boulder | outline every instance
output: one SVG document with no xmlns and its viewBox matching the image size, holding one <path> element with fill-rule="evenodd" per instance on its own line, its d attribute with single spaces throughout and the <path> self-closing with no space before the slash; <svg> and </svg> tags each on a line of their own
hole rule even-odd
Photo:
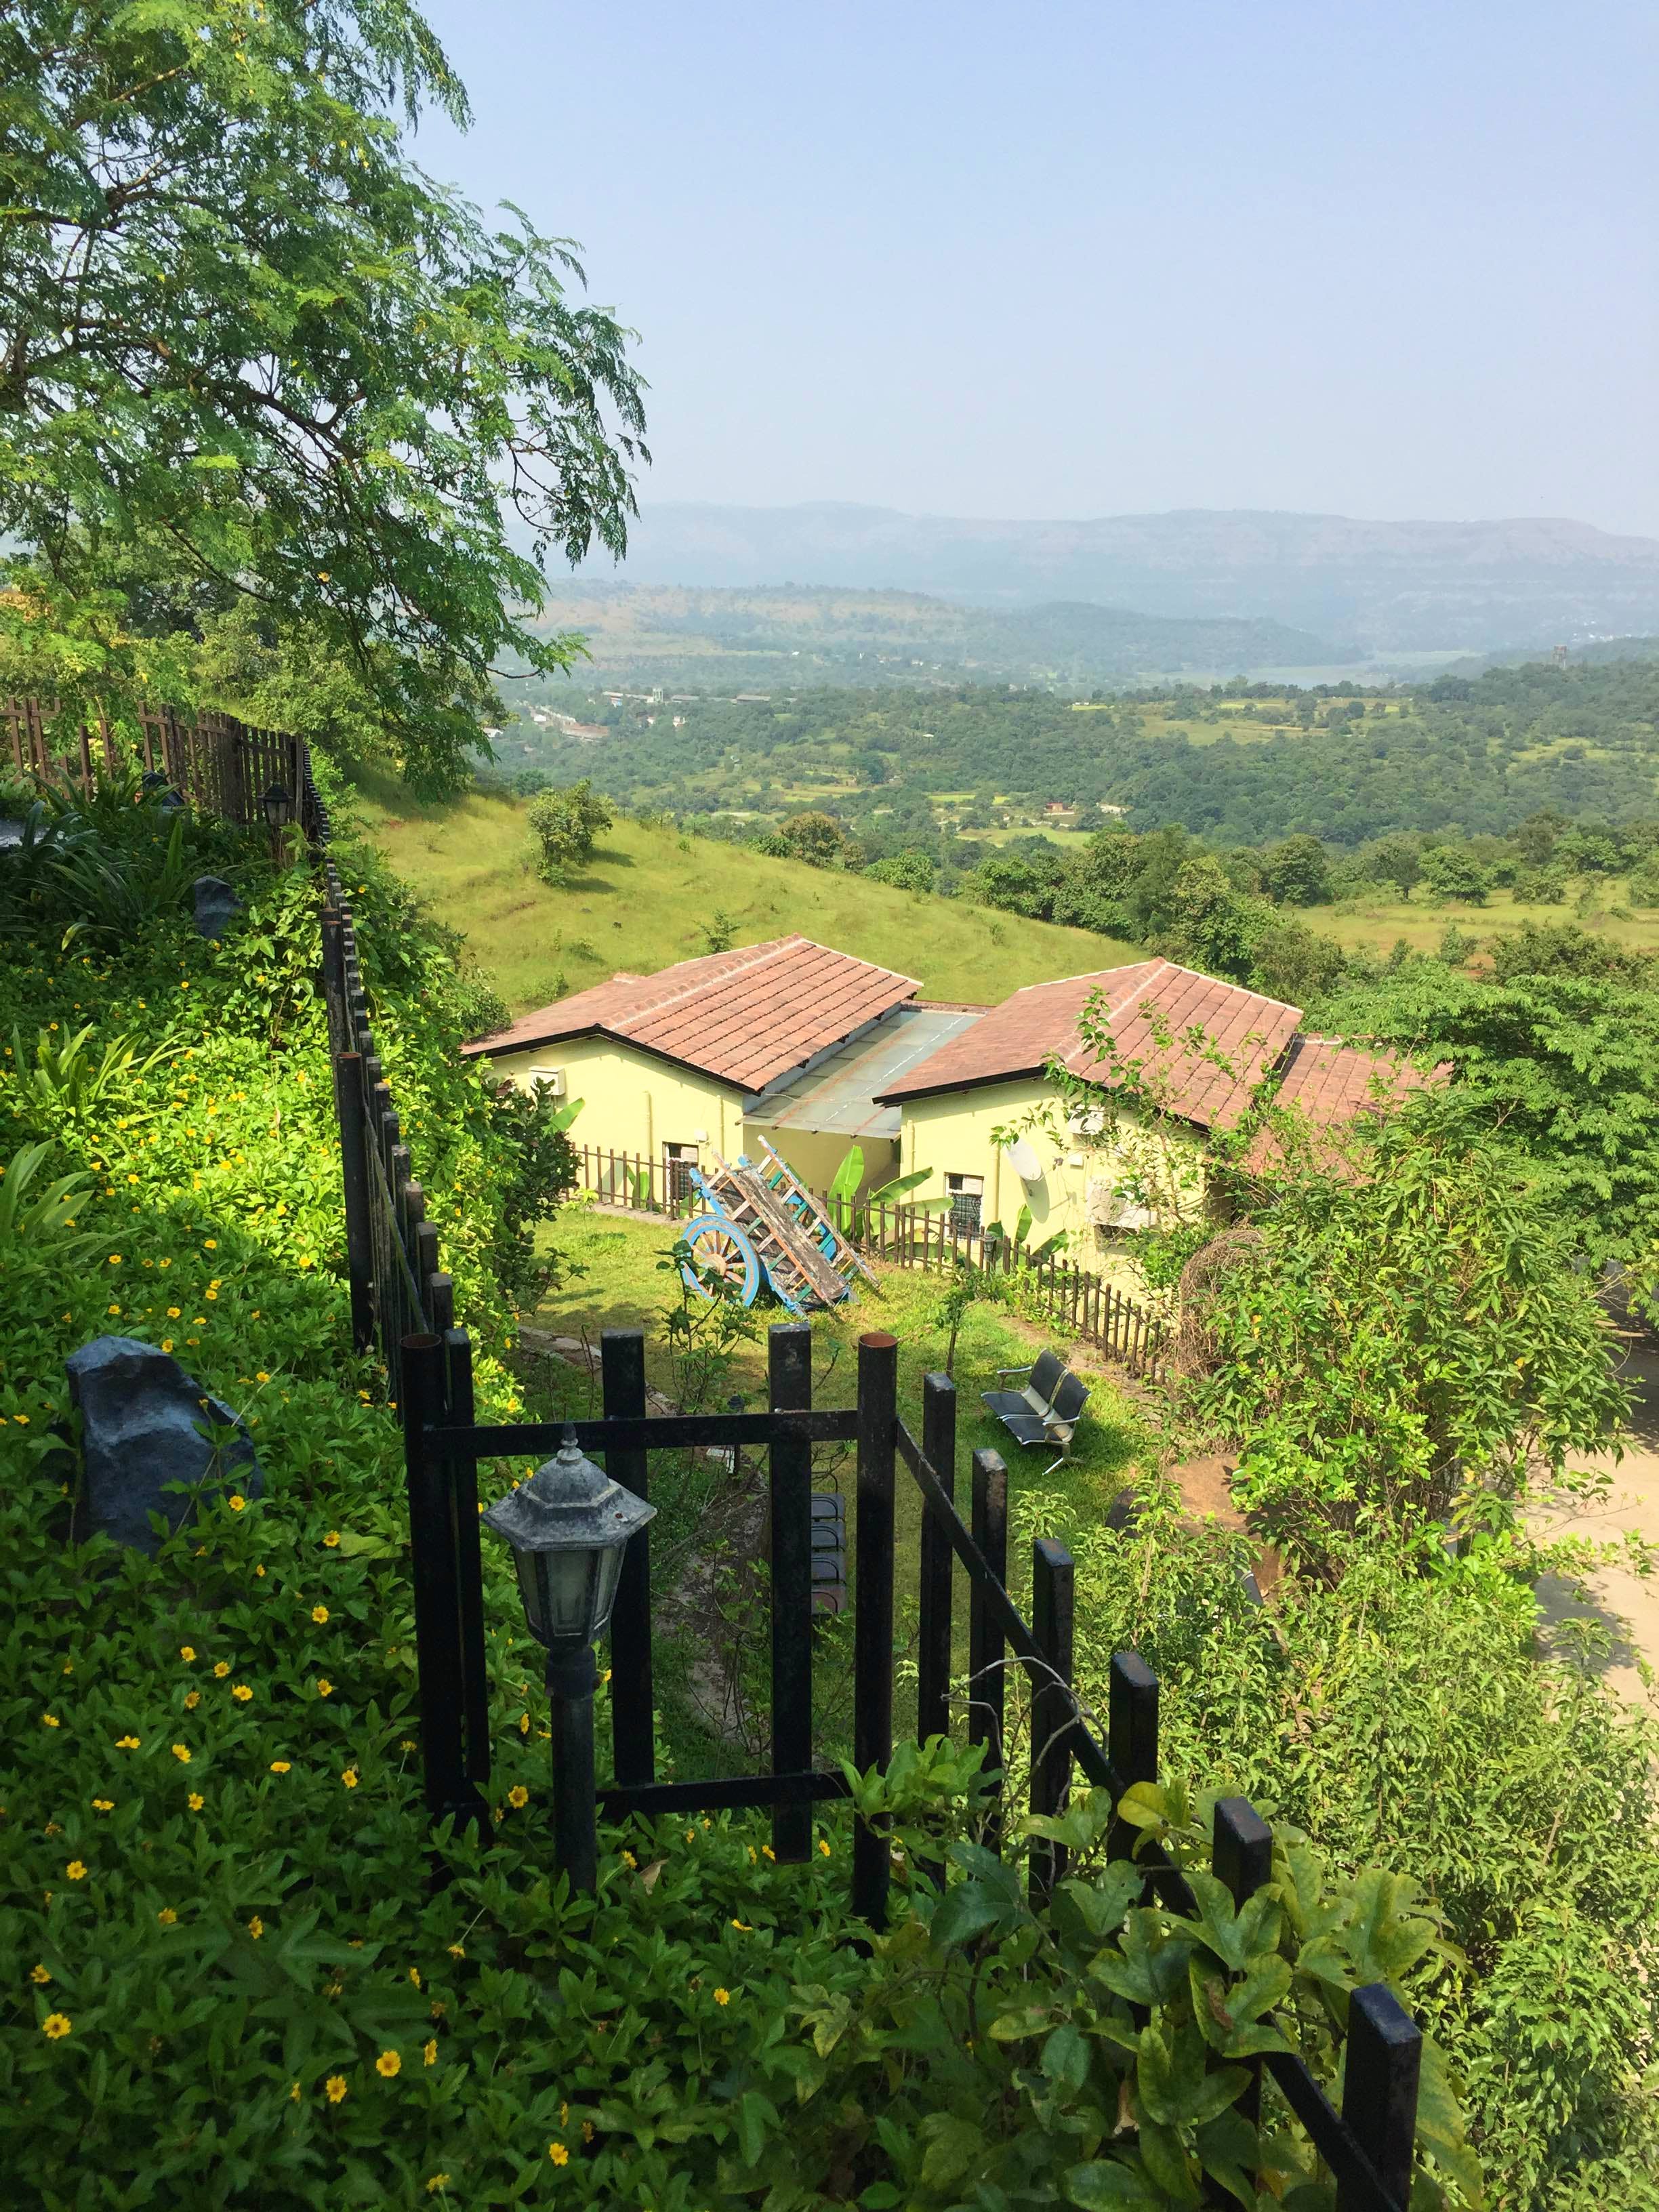
<svg viewBox="0 0 1659 2212">
<path fill-rule="evenodd" d="M 1127 1485 L 1116 1493 L 1105 1514 L 1103 1526 L 1115 1533 L 1133 1535 L 1138 1528 L 1140 1501 L 1133 1485 Z"/>
<path fill-rule="evenodd" d="M 20 848 L 23 842 L 26 825 L 22 820 L 13 817 L 0 817 L 0 851 Z"/>
<path fill-rule="evenodd" d="M 210 941 L 217 942 L 222 939 L 234 916 L 243 909 L 241 902 L 228 883 L 214 876 L 202 876 L 192 884 L 195 925 L 198 933 Z"/>
<path fill-rule="evenodd" d="M 72 1401 L 82 1414 L 84 1483 L 90 1530 L 101 1530 L 115 1540 L 153 1555 L 160 1546 L 147 1516 L 157 1511 L 175 1531 L 195 1509 L 193 1496 L 167 1487 L 179 1483 L 215 1496 L 237 1492 L 250 1498 L 262 1495 L 264 1484 L 251 1438 L 240 1417 L 223 1401 L 211 1396 L 169 1356 L 143 1341 L 106 1335 L 80 1349 L 65 1362 Z M 207 1425 L 236 1431 L 215 1464 L 213 1449 L 199 1429 Z"/>
</svg>

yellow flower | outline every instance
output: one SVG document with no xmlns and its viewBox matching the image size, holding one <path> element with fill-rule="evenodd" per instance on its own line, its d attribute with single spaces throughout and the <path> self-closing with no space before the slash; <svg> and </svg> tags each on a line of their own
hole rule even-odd
<svg viewBox="0 0 1659 2212">
<path fill-rule="evenodd" d="M 775 1860 L 775 1854 L 773 1848 L 769 1844 L 761 1846 L 763 1855 L 769 1860 Z"/>
<path fill-rule="evenodd" d="M 228 1502 L 232 1511 L 240 1512 L 246 1509 L 246 1500 L 240 1493 L 234 1493 Z"/>
<path fill-rule="evenodd" d="M 37 1964 L 31 1970 L 31 1979 L 38 1984 L 44 1984 L 49 1983 L 52 1978 L 49 1971 L 42 1964 Z"/>
<path fill-rule="evenodd" d="M 161 1908 L 157 1914 L 158 1921 L 164 1925 L 172 1925 L 176 1923 L 179 1916 L 174 1909 L 169 1906 Z"/>
<path fill-rule="evenodd" d="M 113 1809 L 113 1801 L 100 1798 L 95 1798 L 91 1801 L 94 1809 L 102 1813 Z"/>
<path fill-rule="evenodd" d="M 171 1747 L 173 1755 L 182 1763 L 189 1763 L 192 1754 L 187 1746 L 175 1743 Z"/>
<path fill-rule="evenodd" d="M 331 1530 L 325 1534 L 322 1540 L 325 1546 L 331 1548 L 337 1547 L 341 1540 L 340 1531 Z"/>
<path fill-rule="evenodd" d="M 582 2141 L 586 2143 L 592 2143 L 595 2131 L 593 2124 L 591 2120 L 584 2119 L 581 2123 Z"/>
<path fill-rule="evenodd" d="M 186 1711 L 192 1711 L 199 1705 L 201 1693 L 193 1690 L 186 1693 L 184 1702 Z"/>
<path fill-rule="evenodd" d="M 531 1724 L 530 1716 L 527 1711 L 521 1714 L 518 1724 L 521 1734 L 528 1735 Z"/>
<path fill-rule="evenodd" d="M 79 1881 L 86 1878 L 88 1871 L 83 1863 L 77 1858 L 68 1863 L 65 1871 L 68 1878 L 72 1881 Z"/>
<path fill-rule="evenodd" d="M 327 1678 L 317 1678 L 315 1687 L 319 1697 L 325 1698 L 332 1694 L 333 1686 Z"/>
<path fill-rule="evenodd" d="M 517 1785 L 508 1791 L 508 1802 L 515 1809 L 522 1808 L 528 1802 L 528 1790 L 521 1785 Z"/>
<path fill-rule="evenodd" d="M 180 1648 L 180 1656 L 186 1663 L 193 1663 L 197 1656 L 196 1649 L 187 1644 Z"/>
<path fill-rule="evenodd" d="M 819 1839 L 818 1849 L 821 1854 L 827 1857 L 831 1856 L 831 1847 L 826 1839 Z"/>
<path fill-rule="evenodd" d="M 637 1860 L 632 1852 L 625 1849 L 620 1853 L 623 1863 L 630 1869 L 637 1869 Z"/>
<path fill-rule="evenodd" d="M 434 2039 L 428 2040 L 422 2047 L 422 2055 L 424 2065 L 429 2067 L 435 2063 L 438 2050 L 437 2039 Z"/>
<path fill-rule="evenodd" d="M 269 1373 L 264 1370 L 257 1370 L 255 1381 L 262 1384 L 269 1382 L 270 1378 Z"/>
<path fill-rule="evenodd" d="M 411 1984 L 417 1988 L 422 1987 L 422 1980 L 418 1967 L 411 1966 L 408 1970 L 408 1978 Z"/>
<path fill-rule="evenodd" d="M 43 2033 L 51 2039 L 59 2039 L 71 2033 L 71 2021 L 61 2013 L 54 2013 L 49 2014 L 42 2023 Z"/>
<path fill-rule="evenodd" d="M 311 1619 L 317 1625 L 325 1624 L 330 1617 L 328 1608 L 319 1603 L 312 1609 Z"/>
<path fill-rule="evenodd" d="M 290 2101 L 297 2102 L 301 2101 L 301 2089 L 300 2085 L 296 2081 L 291 2087 L 289 2094 Z"/>
<path fill-rule="evenodd" d="M 167 1309 L 167 1318 L 176 1319 L 181 1317 L 181 1309 L 176 1306 L 172 1306 Z"/>
<path fill-rule="evenodd" d="M 753 1932 L 753 1924 L 743 1923 L 739 1918 L 733 1917 L 730 1922 L 730 1925 L 732 1929 L 744 1932 Z"/>
<path fill-rule="evenodd" d="M 204 1242 L 204 1249 L 210 1251 L 217 1249 L 216 1240 L 210 1239 Z"/>
<path fill-rule="evenodd" d="M 731 1992 L 723 1987 L 718 1987 L 713 1991 L 715 2002 L 723 2007 L 729 2005 Z"/>
<path fill-rule="evenodd" d="M 121 1264 L 122 1255 L 116 1254 L 108 1255 L 108 1263 L 113 1266 Z"/>
<path fill-rule="evenodd" d="M 325 2094 L 329 2101 L 337 2105 L 344 2099 L 348 2093 L 348 2085 L 343 2076 L 336 2075 L 328 2078 L 325 2085 Z"/>
<path fill-rule="evenodd" d="M 50 1728 L 57 1728 L 62 1725 L 59 1717 L 48 1713 L 42 1716 L 43 1724 Z"/>
<path fill-rule="evenodd" d="M 284 1774 L 291 1770 L 291 1762 L 283 1759 L 270 1762 L 270 1770 L 272 1773 Z"/>
<path fill-rule="evenodd" d="M 428 2193 L 434 2193 L 443 2189 L 449 2183 L 450 2177 L 447 2172 L 436 2172 L 427 2179 L 426 2187 Z"/>
<path fill-rule="evenodd" d="M 248 1932 L 253 1940 L 258 1941 L 262 1937 L 264 1931 L 264 1924 L 260 1917 L 256 1914 L 251 1917 L 246 1924 Z"/>
<path fill-rule="evenodd" d="M 222 1661 L 216 1663 L 213 1670 L 216 1679 L 222 1679 L 228 1675 L 230 1669 L 228 1663 Z"/>
<path fill-rule="evenodd" d="M 349 1789 L 354 1789 L 358 1786 L 358 1776 L 355 1768 L 349 1768 L 343 1771 L 341 1778 L 344 1786 Z"/>
<path fill-rule="evenodd" d="M 161 1347 L 164 1352 L 171 1352 L 173 1347 L 173 1341 L 171 1338 L 163 1340 Z"/>
<path fill-rule="evenodd" d="M 204 1800 L 200 1793 L 191 1791 L 186 1800 L 190 1811 L 198 1812 L 204 1808 Z"/>
<path fill-rule="evenodd" d="M 240 1702 L 250 1701 L 253 1694 L 250 1686 L 246 1685 L 234 1685 L 230 1694 Z"/>
<path fill-rule="evenodd" d="M 392 2049 L 382 2051 L 375 2062 L 376 2072 L 385 2078 L 392 2078 L 400 2072 L 402 2063 L 399 2054 Z"/>
<path fill-rule="evenodd" d="M 453 1943 L 447 1948 L 449 1955 L 459 1960 L 464 1959 L 466 1955 L 463 1946 L 459 1943 Z"/>
<path fill-rule="evenodd" d="M 549 2157 L 552 2163 L 559 2167 L 568 2163 L 569 2154 L 568 2149 L 562 2143 L 554 2142 L 549 2146 Z"/>
</svg>

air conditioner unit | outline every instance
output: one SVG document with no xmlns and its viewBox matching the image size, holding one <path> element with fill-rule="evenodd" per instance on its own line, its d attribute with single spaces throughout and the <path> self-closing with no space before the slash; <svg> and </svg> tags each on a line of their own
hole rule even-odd
<svg viewBox="0 0 1659 2212">
<path fill-rule="evenodd" d="M 529 1081 L 532 1089 L 538 1085 L 544 1086 L 553 1097 L 563 1099 L 566 1092 L 565 1072 L 558 1068 L 538 1066 L 529 1070 Z"/>
</svg>

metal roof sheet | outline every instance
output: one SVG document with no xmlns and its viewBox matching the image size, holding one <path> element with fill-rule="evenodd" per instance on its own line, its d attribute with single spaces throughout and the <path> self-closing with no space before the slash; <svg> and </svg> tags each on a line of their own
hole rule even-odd
<svg viewBox="0 0 1659 2212">
<path fill-rule="evenodd" d="M 873 1030 L 851 1040 L 812 1066 L 787 1076 L 758 1097 L 746 1109 L 748 1117 L 776 1127 L 874 1138 L 897 1138 L 901 1119 L 899 1106 L 877 1103 L 878 1094 L 984 1017 L 984 1011 L 963 1007 L 901 1006 L 884 1017 Z"/>
</svg>

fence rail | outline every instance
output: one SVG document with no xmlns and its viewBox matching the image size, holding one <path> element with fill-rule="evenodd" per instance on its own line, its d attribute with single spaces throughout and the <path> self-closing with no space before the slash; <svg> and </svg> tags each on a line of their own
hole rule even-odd
<svg viewBox="0 0 1659 2212">
<path fill-rule="evenodd" d="M 848 1243 L 861 1255 L 926 1272 L 949 1273 L 960 1263 L 1019 1284 L 1036 1303 L 1075 1340 L 1090 1343 L 1148 1381 L 1161 1375 L 1170 1333 L 1166 1323 L 1105 1279 L 1055 1254 L 1032 1259 L 1010 1238 L 963 1224 L 950 1215 L 909 1206 L 858 1205 L 840 1215 Z M 576 1150 L 579 1185 L 609 1206 L 673 1219 L 686 1218 L 699 1203 L 684 1164 L 579 1144 Z M 820 1193 L 815 1201 L 828 1209 L 830 1201 Z"/>
</svg>

